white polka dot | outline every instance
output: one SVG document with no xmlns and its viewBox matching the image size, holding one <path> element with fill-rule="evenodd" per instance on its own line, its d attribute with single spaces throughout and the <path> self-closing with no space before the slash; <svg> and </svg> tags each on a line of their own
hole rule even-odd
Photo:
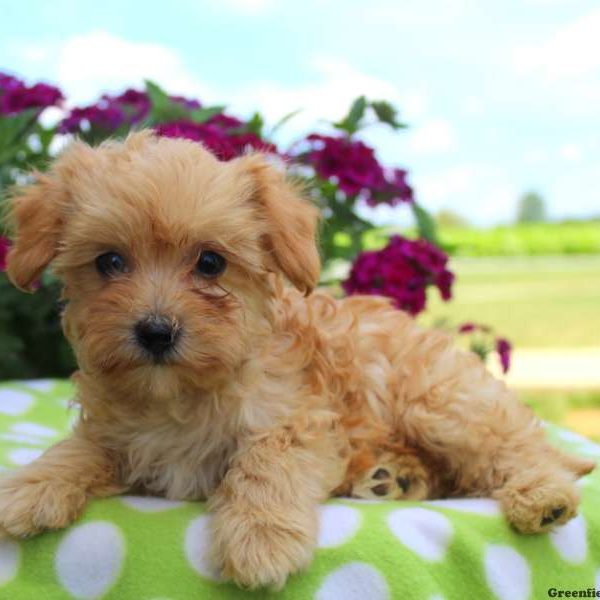
<svg viewBox="0 0 600 600">
<path fill-rule="evenodd" d="M 11 442 L 22 443 L 38 446 L 47 444 L 47 440 L 43 440 L 36 436 L 21 434 L 8 433 L 6 434 L 0 434 L 0 439 Z"/>
<path fill-rule="evenodd" d="M 386 580 L 378 570 L 369 564 L 357 562 L 353 562 L 344 565 L 327 576 L 315 596 L 315 600 L 366 600 L 389 600 L 390 594 Z"/>
<path fill-rule="evenodd" d="M 597 573 L 596 577 L 595 586 L 596 589 L 600 590 L 600 569 Z"/>
<path fill-rule="evenodd" d="M 324 548 L 338 546 L 346 542 L 354 536 L 360 525 L 361 516 L 359 512 L 351 507 L 340 505 L 325 505 L 320 508 L 320 525 L 318 541 L 318 546 Z"/>
<path fill-rule="evenodd" d="M 123 496 L 119 499 L 128 506 L 142 512 L 158 512 L 173 509 L 184 505 L 184 502 L 164 499 L 165 498 L 137 496 Z"/>
<path fill-rule="evenodd" d="M 29 422 L 15 423 L 11 428 L 14 433 L 27 435 L 50 438 L 58 436 L 59 432 L 54 429 L 34 423 Z"/>
<path fill-rule="evenodd" d="M 575 452 L 589 456 L 600 457 L 600 446 L 588 441 L 588 442 L 580 444 L 576 447 Z"/>
<path fill-rule="evenodd" d="M 2 539 L 0 542 L 0 586 L 5 584 L 15 577 L 17 572 L 20 560 L 20 548 L 18 543 L 10 539 Z"/>
<path fill-rule="evenodd" d="M 577 564 L 585 561 L 587 553 L 586 524 L 583 516 L 579 515 L 565 524 L 557 527 L 550 532 L 550 538 L 553 545 L 564 560 L 570 563 Z"/>
<path fill-rule="evenodd" d="M 495 596 L 500 600 L 526 600 L 530 595 L 530 570 L 526 561 L 517 551 L 510 547 L 498 545 L 491 545 L 486 548 L 484 559 L 485 572 L 487 581 Z"/>
<path fill-rule="evenodd" d="M 500 510 L 497 501 L 487 498 L 457 498 L 455 499 L 451 499 L 427 501 L 425 504 L 427 504 L 441 508 L 451 509 L 463 512 L 485 515 L 496 515 L 500 514 Z"/>
<path fill-rule="evenodd" d="M 28 380 L 21 382 L 26 386 L 36 391 L 43 392 L 47 392 L 54 388 L 56 384 L 55 380 L 45 379 L 40 379 L 38 380 Z"/>
<path fill-rule="evenodd" d="M 30 394 L 21 391 L 9 389 L 0 389 L 0 413 L 14 416 L 26 413 L 30 408 L 33 403 L 34 399 Z"/>
<path fill-rule="evenodd" d="M 437 561 L 442 559 L 450 542 L 453 531 L 450 521 L 443 515 L 434 511 L 418 507 L 396 510 L 388 515 L 388 524 L 393 534 L 408 548 L 426 560 Z"/>
<path fill-rule="evenodd" d="M 577 443 L 588 442 L 587 438 L 581 435 L 571 431 L 565 430 L 560 430 L 557 434 L 562 440 L 573 443 Z"/>
<path fill-rule="evenodd" d="M 21 448 L 10 451 L 8 454 L 8 457 L 11 462 L 16 465 L 26 465 L 32 462 L 36 459 L 43 454 L 43 450 L 34 449 L 28 448 Z"/>
<path fill-rule="evenodd" d="M 594 477 L 593 477 L 589 475 L 588 476 L 584 476 L 580 478 L 580 479 L 576 481 L 576 485 L 581 488 L 586 487 L 594 481 Z"/>
<path fill-rule="evenodd" d="M 94 521 L 72 528 L 63 538 L 57 550 L 55 560 L 56 571 L 61 584 L 74 596 L 79 599 L 93 599 L 98 598 L 105 594 L 118 578 L 122 567 L 125 553 L 125 546 L 122 533 L 114 524 L 103 521 Z"/>
<path fill-rule="evenodd" d="M 201 575 L 211 580 L 220 581 L 221 579 L 218 569 L 209 560 L 209 548 L 211 535 L 210 526 L 210 516 L 203 515 L 193 520 L 192 520 L 186 531 L 185 538 L 185 550 L 187 558 L 192 567 Z"/>
</svg>

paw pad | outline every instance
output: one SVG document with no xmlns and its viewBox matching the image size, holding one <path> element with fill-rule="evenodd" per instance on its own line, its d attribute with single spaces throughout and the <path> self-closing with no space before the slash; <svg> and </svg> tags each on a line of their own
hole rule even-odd
<svg viewBox="0 0 600 600">
<path fill-rule="evenodd" d="M 390 453 L 381 457 L 381 462 L 370 469 L 358 475 L 352 485 L 352 496 L 364 499 L 386 499 L 390 500 L 407 499 L 418 500 L 426 498 L 429 490 L 427 473 L 418 459 L 411 455 L 394 455 Z"/>
<path fill-rule="evenodd" d="M 550 515 L 544 516 L 541 521 L 541 526 L 546 526 L 554 522 L 560 518 L 565 512 L 565 507 L 564 506 L 560 507 L 557 507 L 551 510 Z"/>
</svg>

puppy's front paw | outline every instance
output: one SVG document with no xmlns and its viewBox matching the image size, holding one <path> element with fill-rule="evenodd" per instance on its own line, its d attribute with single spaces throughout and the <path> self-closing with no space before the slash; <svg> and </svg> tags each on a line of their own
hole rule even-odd
<svg viewBox="0 0 600 600">
<path fill-rule="evenodd" d="M 9 477 L 0 481 L 0 531 L 4 531 L 14 537 L 27 537 L 35 534 L 45 529 L 61 529 L 73 522 L 82 512 L 86 502 L 86 495 L 83 490 L 69 483 L 58 480 L 25 481 L 17 476 L 13 478 Z"/>
<path fill-rule="evenodd" d="M 283 518 L 277 523 L 269 517 L 261 518 L 249 514 L 240 518 L 228 519 L 215 515 L 213 550 L 213 560 L 221 567 L 224 578 L 232 580 L 241 587 L 252 589 L 266 587 L 277 590 L 281 589 L 290 575 L 307 567 L 311 560 L 315 536 L 314 527 L 309 526 L 305 529 L 290 515 L 288 519 Z"/>
</svg>

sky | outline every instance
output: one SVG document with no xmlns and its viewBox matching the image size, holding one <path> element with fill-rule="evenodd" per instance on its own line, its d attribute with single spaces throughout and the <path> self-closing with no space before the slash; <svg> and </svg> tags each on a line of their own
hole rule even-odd
<svg viewBox="0 0 600 600">
<path fill-rule="evenodd" d="M 600 214 L 600 2 L 596 0 L 315 0 L 171 0 L 167 3 L 114 0 L 23 0 L 0 0 L 0 67 L 33 82 L 40 79 L 60 85 L 73 105 L 92 101 L 102 92 L 114 92 L 152 78 L 173 94 L 196 96 L 205 104 L 226 104 L 232 113 L 245 116 L 259 109 L 270 124 L 297 108 L 303 111 L 278 134 L 282 144 L 312 130 L 327 131 L 326 120 L 342 117 L 352 99 L 359 95 L 392 101 L 410 128 L 397 134 L 384 128 L 370 128 L 364 135 L 386 165 L 408 168 L 418 200 L 429 210 L 453 209 L 480 226 L 513 221 L 519 196 L 532 189 L 544 196 L 551 218 L 581 217 Z M 383 208 L 371 216 L 377 223 L 400 222 L 406 215 Z"/>
</svg>

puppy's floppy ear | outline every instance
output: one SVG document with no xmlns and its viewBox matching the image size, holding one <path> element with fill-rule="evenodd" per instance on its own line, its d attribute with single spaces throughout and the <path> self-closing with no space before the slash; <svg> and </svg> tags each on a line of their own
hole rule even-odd
<svg viewBox="0 0 600 600">
<path fill-rule="evenodd" d="M 34 174 L 35 182 L 28 186 L 16 190 L 9 202 L 8 219 L 13 231 L 13 244 L 7 256 L 7 275 L 15 286 L 25 291 L 33 291 L 33 284 L 41 275 L 44 270 L 57 254 L 66 210 L 71 203 L 68 187 L 68 179 L 76 171 L 75 156 L 83 152 L 82 148 L 89 152 L 90 148 L 81 143 L 75 143 L 58 159 L 55 166 L 49 174 Z"/>
<path fill-rule="evenodd" d="M 285 174 L 269 163 L 260 154 L 238 159 L 244 162 L 254 182 L 253 200 L 257 203 L 266 222 L 265 245 L 275 264 L 295 287 L 307 295 L 317 286 L 320 274 L 320 259 L 316 241 L 316 233 L 319 217 L 319 210 L 301 195 L 299 186 L 286 179 Z"/>
</svg>

